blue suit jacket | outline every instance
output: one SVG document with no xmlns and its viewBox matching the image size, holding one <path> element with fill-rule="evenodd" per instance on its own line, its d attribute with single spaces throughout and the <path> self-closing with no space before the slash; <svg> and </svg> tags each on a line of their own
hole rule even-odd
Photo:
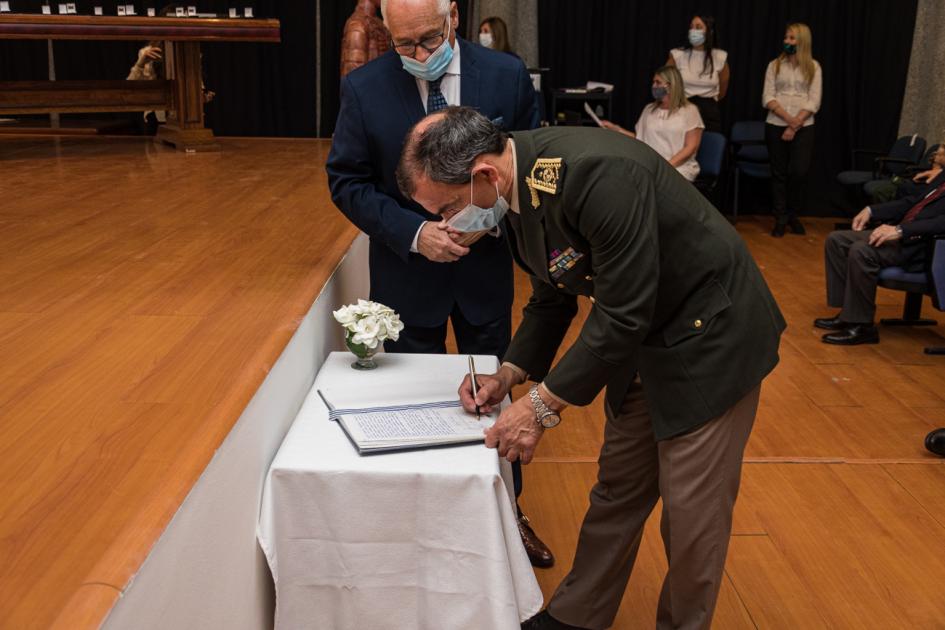
<svg viewBox="0 0 945 630">
<path fill-rule="evenodd" d="M 404 139 L 410 127 L 425 116 L 415 78 L 403 69 L 398 55 L 392 51 L 348 74 L 341 83 L 341 106 L 326 167 L 333 200 L 342 213 L 370 237 L 370 264 L 371 298 L 394 308 L 408 325 L 430 327 L 444 324 L 456 303 L 467 320 L 476 326 L 510 315 L 513 293 L 512 264 L 504 236 L 498 239 L 486 236 L 473 245 L 469 254 L 454 263 L 435 263 L 409 249 L 422 221 L 438 219 L 400 194 L 394 177 Z M 515 57 L 457 39 L 460 47 L 461 79 L 461 104 L 475 108 L 508 131 L 535 128 L 538 123 L 535 93 L 523 63 Z"/>
<path fill-rule="evenodd" d="M 912 222 L 902 224 L 901 222 L 911 208 L 924 200 L 927 195 L 945 183 L 945 172 L 943 172 L 913 195 L 885 203 L 870 205 L 872 220 L 895 225 L 901 224 L 902 230 L 901 255 L 899 265 L 910 271 L 921 271 L 925 264 L 927 249 L 926 237 L 939 234 L 945 234 L 945 194 L 926 204 Z"/>
</svg>

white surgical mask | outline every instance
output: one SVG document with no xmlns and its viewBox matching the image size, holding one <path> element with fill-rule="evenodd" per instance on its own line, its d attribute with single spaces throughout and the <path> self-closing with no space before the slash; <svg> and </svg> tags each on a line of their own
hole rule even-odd
<svg viewBox="0 0 945 630">
<path fill-rule="evenodd" d="M 497 199 L 495 205 L 489 208 L 481 208 L 472 203 L 473 185 L 473 178 L 470 179 L 470 203 L 462 210 L 449 219 L 448 224 L 457 230 L 464 233 L 486 231 L 498 228 L 502 220 L 509 209 L 509 204 L 499 193 L 497 181 L 496 188 Z"/>
<path fill-rule="evenodd" d="M 494 42 L 492 34 L 489 32 L 479 32 L 479 43 L 483 46 L 488 48 L 492 47 Z"/>
<path fill-rule="evenodd" d="M 696 46 L 701 45 L 705 43 L 705 31 L 698 29 L 690 29 L 688 33 L 688 39 L 691 45 Z"/>
</svg>

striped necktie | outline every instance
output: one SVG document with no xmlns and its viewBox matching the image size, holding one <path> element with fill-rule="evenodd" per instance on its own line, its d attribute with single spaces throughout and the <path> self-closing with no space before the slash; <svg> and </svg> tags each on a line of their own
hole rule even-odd
<svg viewBox="0 0 945 630">
<path fill-rule="evenodd" d="M 945 191 L 945 183 L 943 183 L 919 202 L 912 207 L 907 213 L 902 220 L 901 223 L 908 223 L 915 219 L 920 212 L 930 203 L 938 199 Z"/>
<path fill-rule="evenodd" d="M 448 104 L 440 89 L 440 84 L 443 77 L 439 77 L 441 78 L 428 82 L 427 114 L 446 108 Z"/>
</svg>

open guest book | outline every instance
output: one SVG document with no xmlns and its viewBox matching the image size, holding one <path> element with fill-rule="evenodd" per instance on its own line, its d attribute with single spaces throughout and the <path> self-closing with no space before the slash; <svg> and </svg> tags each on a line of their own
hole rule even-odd
<svg viewBox="0 0 945 630">
<path fill-rule="evenodd" d="M 318 390 L 318 394 L 329 410 L 329 419 L 338 423 L 360 454 L 475 443 L 484 441 L 484 430 L 493 424 L 499 413 L 482 414 L 480 419 L 463 409 L 458 399 L 429 402 L 402 402 L 391 399 L 387 405 L 364 405 L 364 394 L 355 395 L 329 390 Z M 356 400 L 363 403 L 346 404 Z"/>
</svg>

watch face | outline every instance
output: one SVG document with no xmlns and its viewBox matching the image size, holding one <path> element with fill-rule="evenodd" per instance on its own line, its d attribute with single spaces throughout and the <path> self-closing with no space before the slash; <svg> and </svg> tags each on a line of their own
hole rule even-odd
<svg viewBox="0 0 945 630">
<path fill-rule="evenodd" d="M 542 418 L 541 423 L 544 428 L 552 428 L 556 426 L 560 423 L 561 419 L 560 415 L 554 414 L 550 414 Z"/>
</svg>

